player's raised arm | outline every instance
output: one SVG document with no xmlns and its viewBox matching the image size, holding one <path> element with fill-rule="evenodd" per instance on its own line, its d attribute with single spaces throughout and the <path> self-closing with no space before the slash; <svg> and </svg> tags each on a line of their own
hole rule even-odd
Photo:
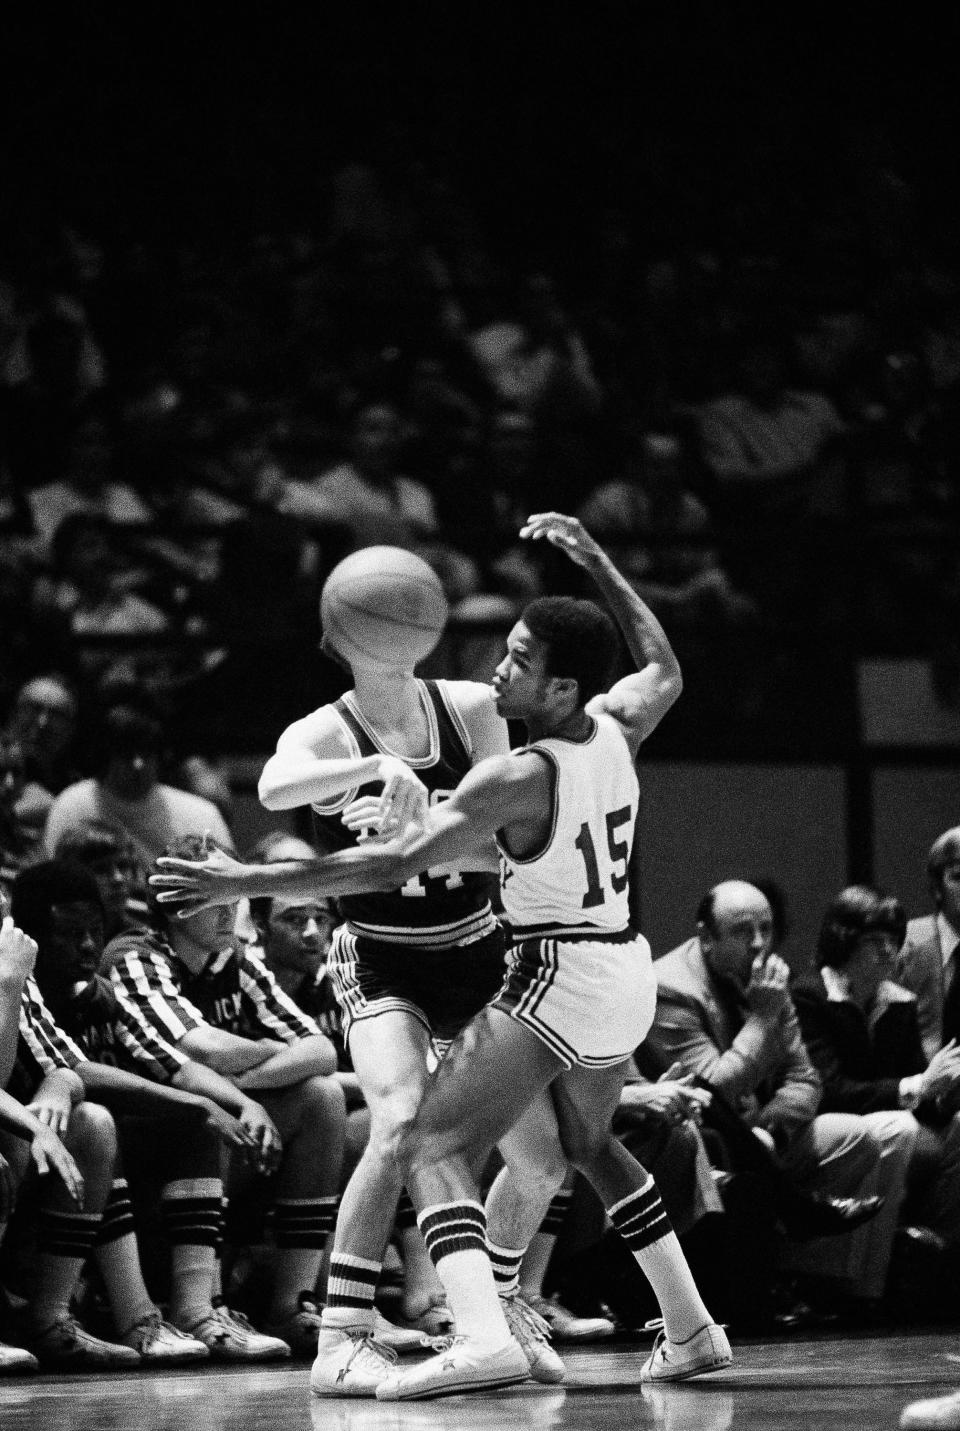
<svg viewBox="0 0 960 1431">
<path fill-rule="evenodd" d="M 638 671 L 616 682 L 608 693 L 594 697 L 586 708 L 593 713 L 604 711 L 618 720 L 633 750 L 646 739 L 681 693 L 683 682 L 679 663 L 660 622 L 577 518 L 553 512 L 530 515 L 519 535 L 529 540 L 547 540 L 588 571 L 600 589 L 623 634 Z"/>
</svg>

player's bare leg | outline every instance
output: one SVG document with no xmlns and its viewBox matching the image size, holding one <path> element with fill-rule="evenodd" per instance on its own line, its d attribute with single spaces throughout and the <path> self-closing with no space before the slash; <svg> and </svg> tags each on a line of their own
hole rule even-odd
<svg viewBox="0 0 960 1431">
<path fill-rule="evenodd" d="M 641 1376 L 646 1380 L 679 1379 L 729 1364 L 730 1352 L 725 1334 L 713 1321 L 699 1293 L 680 1243 L 673 1231 L 653 1179 L 612 1133 L 611 1121 L 621 1093 L 627 1070 L 627 1063 L 602 1071 L 575 1068 L 564 1071 L 551 1087 L 562 1144 L 571 1163 L 590 1181 L 656 1294 L 663 1318 L 665 1337 L 656 1347 Z"/>
<path fill-rule="evenodd" d="M 371 1114 L 368 1142 L 341 1198 L 317 1355 L 311 1376 L 311 1387 L 315 1395 L 373 1396 L 378 1381 L 393 1368 L 380 1349 L 370 1343 L 381 1329 L 373 1299 L 404 1182 L 398 1152 L 410 1130 L 428 1079 L 429 1034 L 420 1020 L 399 1010 L 356 1021 L 350 1030 L 350 1053 Z M 407 1340 L 416 1345 L 418 1337 L 412 1332 Z"/>
<path fill-rule="evenodd" d="M 562 1067 L 560 1060 L 534 1035 L 496 1008 L 486 1008 L 458 1036 L 428 1087 L 406 1150 L 408 1187 L 419 1212 L 419 1221 L 454 1315 L 458 1336 L 452 1350 L 377 1388 L 380 1399 L 432 1396 L 516 1382 L 528 1375 L 528 1359 L 512 1335 L 499 1299 L 487 1250 L 485 1214 L 479 1200 L 478 1177 L 493 1147 L 504 1138 L 539 1092 L 546 1088 Z"/>
</svg>

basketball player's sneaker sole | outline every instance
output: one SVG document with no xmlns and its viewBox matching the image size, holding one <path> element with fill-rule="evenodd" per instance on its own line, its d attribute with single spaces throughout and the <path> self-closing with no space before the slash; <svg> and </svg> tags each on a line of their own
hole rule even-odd
<svg viewBox="0 0 960 1431">
<path fill-rule="evenodd" d="M 449 1348 L 410 1370 L 388 1378 L 378 1385 L 376 1395 L 379 1401 L 426 1399 L 474 1391 L 497 1389 L 528 1380 L 530 1373 L 526 1355 L 518 1343 L 513 1339 L 502 1348 L 489 1352 L 477 1347 L 467 1337 L 456 1337 Z"/>
<path fill-rule="evenodd" d="M 652 1352 L 641 1371 L 641 1382 L 662 1382 L 682 1380 L 725 1368 L 732 1363 L 732 1352 L 724 1329 L 717 1324 L 709 1323 L 685 1341 L 677 1343 L 670 1341 L 663 1332 L 659 1333 Z"/>
</svg>

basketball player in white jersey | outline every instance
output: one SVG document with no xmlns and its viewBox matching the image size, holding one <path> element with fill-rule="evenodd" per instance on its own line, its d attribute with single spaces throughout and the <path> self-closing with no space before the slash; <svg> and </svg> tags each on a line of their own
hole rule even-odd
<svg viewBox="0 0 960 1431">
<path fill-rule="evenodd" d="M 334 936 L 327 967 L 343 1014 L 344 1036 L 372 1117 L 368 1143 L 343 1195 L 337 1222 L 312 1383 L 316 1395 L 371 1395 L 392 1364 L 380 1349 L 423 1349 L 424 1339 L 392 1327 L 375 1311 L 374 1296 L 403 1181 L 396 1150 L 409 1129 L 428 1079 L 431 1039 L 450 1040 L 500 990 L 505 972 L 505 940 L 489 901 L 498 863 L 492 839 L 486 852 L 462 869 L 424 867 L 387 891 L 348 895 L 339 904 L 344 921 Z M 312 805 L 316 845 L 326 851 L 354 847 L 357 837 L 343 826 L 341 812 L 362 792 L 377 792 L 398 825 L 425 814 L 428 802 L 442 800 L 478 760 L 508 752 L 507 723 L 498 716 L 489 686 L 472 681 L 418 680 L 411 661 L 385 664 L 350 642 L 348 623 L 335 618 L 329 596 L 337 581 L 329 581 L 321 605 L 325 650 L 352 671 L 353 689 L 286 728 L 260 777 L 259 796 L 271 811 Z M 563 1182 L 566 1167 L 552 1114 L 506 1135 L 500 1151 L 518 1174 L 498 1178 L 495 1197 L 507 1198 L 510 1216 L 539 1217 Z M 515 1296 L 508 1309 L 540 1379 L 559 1380 L 565 1370 L 534 1313 Z M 419 560 L 399 551 L 405 570 Z M 424 562 L 422 581 L 436 580 Z"/>
<path fill-rule="evenodd" d="M 682 682 L 677 660 L 657 620 L 577 520 L 550 512 L 530 517 L 521 535 L 550 541 L 591 573 L 617 619 L 637 669 L 602 693 L 614 665 L 617 632 L 595 604 L 551 597 L 531 604 L 511 632 L 493 683 L 497 711 L 526 723 L 530 744 L 473 768 L 448 801 L 429 810 L 422 824 L 377 847 L 359 846 L 316 863 L 244 869 L 218 852 L 200 867 L 178 864 L 170 894 L 198 905 L 253 893 L 296 892 L 319 887 L 333 895 L 394 886 L 426 864 L 468 858 L 494 834 L 500 847 L 503 903 L 514 934 L 510 976 L 502 993 L 459 1034 L 429 1085 L 401 1153 L 422 1230 L 455 1317 L 458 1334 L 450 1348 L 407 1372 L 386 1377 L 377 1388 L 378 1400 L 420 1398 L 511 1384 L 528 1375 L 526 1358 L 510 1332 L 496 1295 L 476 1177 L 491 1146 L 548 1089 L 566 1154 L 592 1184 L 657 1294 L 665 1327 L 641 1373 L 644 1381 L 676 1380 L 726 1366 L 732 1360 L 728 1340 L 704 1306 L 652 1179 L 613 1136 L 610 1126 L 631 1053 L 647 1034 L 654 1012 L 657 987 L 648 944 L 629 924 L 628 872 L 638 800 L 636 751 L 680 694 Z M 347 821 L 370 823 L 371 801 L 359 801 Z"/>
</svg>

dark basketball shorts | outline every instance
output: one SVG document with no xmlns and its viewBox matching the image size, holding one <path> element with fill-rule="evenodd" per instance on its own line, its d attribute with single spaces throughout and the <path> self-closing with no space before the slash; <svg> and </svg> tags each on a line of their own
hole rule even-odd
<svg viewBox="0 0 960 1431">
<path fill-rule="evenodd" d="M 468 944 L 436 949 L 395 944 L 352 933 L 345 924 L 335 931 L 328 959 L 328 973 L 343 1015 L 344 1033 L 347 1040 L 353 1023 L 397 1010 L 417 1018 L 438 1042 L 450 1041 L 485 1006 L 498 996 L 505 977 L 505 939 L 501 929 Z"/>
</svg>

